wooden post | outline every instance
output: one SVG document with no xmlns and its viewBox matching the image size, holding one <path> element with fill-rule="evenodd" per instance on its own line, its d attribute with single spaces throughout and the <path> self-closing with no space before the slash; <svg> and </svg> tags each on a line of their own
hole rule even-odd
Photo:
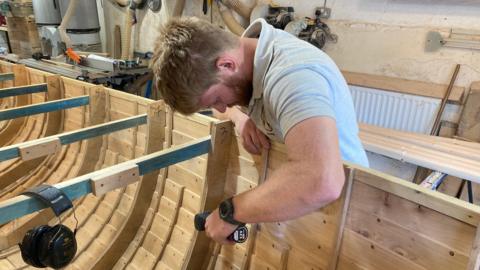
<svg viewBox="0 0 480 270">
<path fill-rule="evenodd" d="M 207 193 L 202 196 L 204 198 L 203 209 L 215 209 L 219 204 L 223 198 L 228 165 L 233 131 L 233 126 L 231 121 L 221 121 L 211 124 L 212 147 L 208 155 L 208 161 L 206 177 L 207 188 L 203 191 Z M 194 232 L 193 241 L 189 253 L 186 257 L 186 262 L 183 267 L 185 269 L 190 269 L 194 270 L 207 267 L 210 256 L 206 252 L 209 248 L 211 241 L 205 234 L 205 233 Z"/>
<path fill-rule="evenodd" d="M 341 246 L 343 238 L 343 233 L 348 212 L 349 208 L 352 187 L 353 185 L 353 180 L 355 171 L 353 168 L 345 167 L 345 175 L 346 179 L 344 187 L 341 198 L 342 202 L 340 208 L 341 206 L 341 214 L 338 221 L 338 225 L 336 233 L 336 237 L 335 247 L 333 251 L 329 265 L 328 270 L 335 270 L 337 267 Z"/>
<path fill-rule="evenodd" d="M 128 214 L 127 220 L 122 226 L 120 231 L 115 238 L 95 263 L 91 270 L 99 269 L 97 270 L 111 269 L 124 253 L 134 238 L 144 219 L 146 213 L 149 207 L 157 184 L 158 170 L 156 170 L 143 176 L 137 188 L 133 204 Z M 148 114 L 147 133 L 147 146 L 146 150 L 147 154 L 161 150 L 165 137 L 166 115 L 164 101 L 159 101 L 149 105 L 147 113 Z"/>
<path fill-rule="evenodd" d="M 102 124 L 102 123 L 106 122 L 107 118 L 106 92 L 103 86 L 97 85 L 99 86 L 94 86 L 88 89 L 90 98 L 89 111 L 89 126 Z M 81 175 L 93 171 L 97 162 L 99 158 L 102 145 L 102 137 L 98 136 L 90 139 L 85 142 L 85 157 L 79 169 L 78 174 Z"/>
<path fill-rule="evenodd" d="M 476 232 L 474 242 L 473 240 L 472 248 L 470 253 L 469 260 L 467 268 L 467 270 L 476 270 L 480 269 L 480 223 L 479 225 L 478 223 Z"/>
<path fill-rule="evenodd" d="M 14 86 L 21 86 L 28 85 L 29 83 L 27 69 L 26 71 L 25 65 L 21 64 L 15 64 L 12 69 L 15 77 L 14 82 Z"/>
</svg>

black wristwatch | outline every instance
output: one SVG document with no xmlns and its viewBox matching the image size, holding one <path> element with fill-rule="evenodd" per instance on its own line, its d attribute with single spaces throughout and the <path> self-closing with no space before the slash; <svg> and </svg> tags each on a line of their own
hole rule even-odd
<svg viewBox="0 0 480 270">
<path fill-rule="evenodd" d="M 245 224 L 234 219 L 234 207 L 232 199 L 232 197 L 230 197 L 222 202 L 219 206 L 219 215 L 221 219 L 231 224 L 235 225 L 244 226 Z"/>
</svg>

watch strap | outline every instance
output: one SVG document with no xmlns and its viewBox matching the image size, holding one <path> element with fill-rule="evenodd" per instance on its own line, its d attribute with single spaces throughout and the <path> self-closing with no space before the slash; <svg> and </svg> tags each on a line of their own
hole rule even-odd
<svg viewBox="0 0 480 270">
<path fill-rule="evenodd" d="M 235 225 L 243 226 L 246 224 L 245 223 L 238 221 L 234 219 L 234 214 L 235 212 L 233 202 L 233 197 L 230 197 L 222 202 L 219 207 L 219 214 L 221 219 L 228 223 Z"/>
</svg>

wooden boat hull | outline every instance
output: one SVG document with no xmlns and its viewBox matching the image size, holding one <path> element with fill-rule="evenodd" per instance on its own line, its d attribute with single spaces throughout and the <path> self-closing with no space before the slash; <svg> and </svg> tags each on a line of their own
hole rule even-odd
<svg viewBox="0 0 480 270">
<path fill-rule="evenodd" d="M 480 207 L 465 202 L 373 170 L 345 164 L 347 180 L 341 197 L 332 204 L 299 219 L 284 222 L 247 225 L 251 233 L 246 243 L 229 246 L 220 246 L 213 243 L 203 233 L 195 231 L 192 219 L 197 212 L 215 208 L 222 199 L 256 187 L 287 160 L 285 146 L 275 143 L 268 153 L 255 157 L 246 152 L 233 132 L 231 123 L 217 120 L 203 115 L 184 116 L 173 112 L 161 102 L 157 102 L 61 77 L 62 87 L 71 91 L 72 96 L 88 93 L 91 98 L 97 95 L 96 105 L 64 113 L 63 130 L 74 130 L 94 123 L 116 120 L 143 113 L 148 113 L 148 124 L 69 145 L 46 158 L 52 162 L 24 177 L 35 180 L 23 182 L 24 188 L 42 183 L 54 184 L 69 179 L 162 149 L 166 149 L 212 135 L 212 150 L 208 153 L 145 175 L 137 182 L 97 197 L 91 194 L 75 201 L 75 210 L 80 222 L 77 235 L 78 253 L 67 269 L 477 269 Z M 11 221 L 0 229 L 0 269 L 20 269 L 26 266 L 15 244 L 29 228 L 42 223 L 56 224 L 57 220 L 48 209 Z M 63 219 L 65 224 L 71 228 L 75 226 L 73 215 L 70 211 Z M 17 196 L 20 189 L 11 190 Z"/>
</svg>

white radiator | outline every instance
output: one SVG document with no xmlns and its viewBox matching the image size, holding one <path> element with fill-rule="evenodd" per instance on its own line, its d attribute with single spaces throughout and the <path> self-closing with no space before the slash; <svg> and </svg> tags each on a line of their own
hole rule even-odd
<svg viewBox="0 0 480 270">
<path fill-rule="evenodd" d="M 434 122 L 436 113 L 440 106 L 440 99 L 431 98 L 405 94 L 388 91 L 373 89 L 349 85 L 350 88 L 357 116 L 358 122 L 365 123 L 398 130 L 429 134 Z"/>
</svg>

